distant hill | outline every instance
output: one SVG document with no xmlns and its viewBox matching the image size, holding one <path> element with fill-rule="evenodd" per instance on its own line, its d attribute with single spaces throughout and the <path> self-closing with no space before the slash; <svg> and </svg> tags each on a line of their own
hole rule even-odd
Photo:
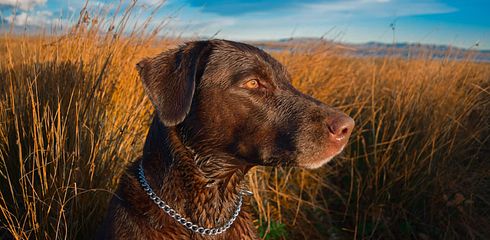
<svg viewBox="0 0 490 240">
<path fill-rule="evenodd" d="M 470 49 L 460 48 L 452 46 L 446 45 L 422 44 L 418 43 L 399 43 L 391 44 L 376 42 L 369 42 L 361 44 L 340 43 L 318 38 L 298 38 L 294 39 L 282 39 L 275 41 L 254 41 L 248 42 L 266 50 L 271 51 L 289 50 L 294 51 L 308 51 L 317 47 L 325 47 L 333 49 L 343 54 L 362 57 L 373 57 L 394 56 L 406 58 L 429 57 L 437 59 L 447 59 L 458 60 L 469 59 L 473 61 L 484 62 L 490 62 L 490 50 L 479 50 L 477 45 Z"/>
</svg>

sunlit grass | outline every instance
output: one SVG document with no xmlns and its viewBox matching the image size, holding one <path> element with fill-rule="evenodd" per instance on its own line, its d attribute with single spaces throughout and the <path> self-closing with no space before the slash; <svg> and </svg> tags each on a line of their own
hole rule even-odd
<svg viewBox="0 0 490 240">
<path fill-rule="evenodd" d="M 312 45 L 310 51 L 286 51 L 273 53 L 291 72 L 294 85 L 303 91 L 350 114 L 357 123 L 348 148 L 333 162 L 318 170 L 255 168 L 248 175 L 249 186 L 254 193 L 252 201 L 258 229 L 268 237 L 352 239 L 379 238 L 432 238 L 437 239 L 486 238 L 490 233 L 490 161 L 490 64 L 472 62 L 470 58 L 462 61 L 436 60 L 420 55 L 407 60 L 393 57 L 373 58 L 347 57 L 332 45 Z M 132 8 L 120 10 L 124 17 L 115 22 L 110 18 L 80 18 L 80 24 L 61 35 L 42 34 L 32 35 L 4 33 L 0 42 L 0 238 L 31 239 L 83 239 L 92 238 L 103 217 L 109 198 L 125 165 L 140 155 L 153 109 L 144 95 L 134 65 L 142 57 L 157 54 L 175 43 L 169 39 L 158 39 L 155 31 L 146 29 L 144 25 L 126 27 Z"/>
</svg>

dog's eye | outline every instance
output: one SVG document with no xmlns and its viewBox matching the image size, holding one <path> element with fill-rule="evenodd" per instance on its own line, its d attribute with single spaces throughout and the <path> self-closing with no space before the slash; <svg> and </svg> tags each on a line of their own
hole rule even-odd
<svg viewBox="0 0 490 240">
<path fill-rule="evenodd" d="M 258 80 L 257 79 L 253 79 L 248 81 L 243 84 L 243 87 L 250 89 L 255 89 L 259 88 L 260 85 Z"/>
</svg>

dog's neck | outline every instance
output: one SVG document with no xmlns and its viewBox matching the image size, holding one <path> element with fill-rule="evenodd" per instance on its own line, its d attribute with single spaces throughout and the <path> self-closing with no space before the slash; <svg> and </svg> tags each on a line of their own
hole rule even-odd
<svg viewBox="0 0 490 240">
<path fill-rule="evenodd" d="M 213 227 L 226 221 L 235 209 L 239 191 L 243 188 L 242 183 L 246 172 L 249 168 L 242 167 L 223 157 L 204 156 L 194 151 L 184 144 L 177 128 L 167 128 L 155 117 L 150 128 L 149 134 L 145 142 L 143 158 L 143 166 L 148 180 L 157 194 L 177 211 L 195 221 L 208 227 Z"/>
</svg>

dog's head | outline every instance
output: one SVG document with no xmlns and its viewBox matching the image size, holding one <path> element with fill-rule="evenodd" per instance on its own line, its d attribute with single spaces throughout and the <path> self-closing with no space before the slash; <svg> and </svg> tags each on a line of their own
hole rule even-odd
<svg viewBox="0 0 490 240">
<path fill-rule="evenodd" d="M 137 66 L 146 92 L 156 109 L 160 120 L 166 127 L 177 127 L 182 134 L 183 142 L 198 153 L 231 156 L 245 165 L 283 165 L 316 168 L 327 162 L 343 150 L 354 126 L 354 121 L 343 113 L 327 106 L 315 99 L 300 92 L 291 85 L 289 76 L 285 68 L 277 61 L 262 50 L 246 44 L 222 40 L 190 42 L 177 49 L 167 51 L 153 58 L 142 60 Z"/>
</svg>

